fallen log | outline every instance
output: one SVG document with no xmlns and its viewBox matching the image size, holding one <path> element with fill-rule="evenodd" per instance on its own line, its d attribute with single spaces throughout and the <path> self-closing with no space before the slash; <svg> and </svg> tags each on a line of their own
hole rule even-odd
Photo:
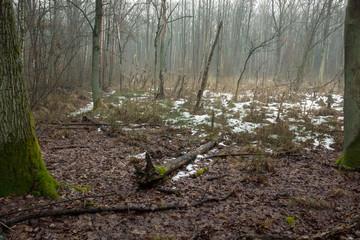
<svg viewBox="0 0 360 240">
<path fill-rule="evenodd" d="M 158 181 L 162 179 L 170 174 L 174 171 L 187 164 L 194 160 L 198 156 L 196 155 L 202 154 L 207 152 L 216 145 L 216 141 L 209 141 L 209 142 L 201 146 L 195 150 L 162 165 L 158 166 L 154 166 L 150 159 L 150 155 L 146 152 L 146 165 L 147 166 L 143 167 L 137 164 L 133 164 L 136 171 L 137 179 L 139 186 L 143 188 L 149 187 Z"/>
<path fill-rule="evenodd" d="M 259 156 L 257 155 L 264 156 L 270 156 L 274 157 L 283 156 L 297 156 L 301 155 L 296 153 L 290 152 L 272 152 L 274 153 L 266 152 L 262 153 L 246 152 L 240 152 L 238 153 L 232 153 L 226 154 L 228 153 L 223 153 L 221 154 L 208 156 L 207 158 L 223 158 L 241 156 Z"/>
<path fill-rule="evenodd" d="M 16 218 L 11 219 L 4 222 L 0 222 L 0 238 L 1 240 L 2 231 L 6 229 L 11 229 L 11 227 L 20 222 L 26 221 L 32 219 L 37 219 L 47 217 L 51 217 L 55 216 L 58 217 L 66 215 L 96 214 L 97 213 L 107 212 L 122 213 L 128 213 L 132 212 L 139 213 L 156 212 L 172 210 L 177 210 L 188 209 L 194 207 L 198 207 L 210 202 L 219 202 L 224 201 L 235 194 L 233 190 L 221 198 L 208 198 L 200 200 L 192 204 L 175 204 L 157 207 L 145 207 L 135 206 L 113 207 L 107 207 L 85 208 L 75 209 L 53 210 L 49 210 L 41 212 L 34 213 L 27 215 L 23 215 Z"/>
</svg>

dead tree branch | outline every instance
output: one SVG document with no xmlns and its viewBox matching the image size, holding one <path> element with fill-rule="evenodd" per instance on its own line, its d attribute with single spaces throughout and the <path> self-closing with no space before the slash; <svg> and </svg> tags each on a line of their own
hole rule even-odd
<svg viewBox="0 0 360 240">
<path fill-rule="evenodd" d="M 208 151 L 216 145 L 216 141 L 210 141 L 193 151 L 173 160 L 160 166 L 154 166 L 151 161 L 148 152 L 146 155 L 146 164 L 145 168 L 137 164 L 134 164 L 134 168 L 136 169 L 137 180 L 140 187 L 149 187 L 156 182 L 164 178 L 177 169 L 189 163 L 195 159 L 197 155 L 202 154 Z"/>
<path fill-rule="evenodd" d="M 230 193 L 221 198 L 207 198 L 190 205 L 172 205 L 164 206 L 153 208 L 147 208 L 135 206 L 123 207 L 107 207 L 89 208 L 77 209 L 57 210 L 53 210 L 40 212 L 21 216 L 17 218 L 11 219 L 1 224 L 7 225 L 6 229 L 7 228 L 11 228 L 14 224 L 28 220 L 32 219 L 36 219 L 45 217 L 60 216 L 69 215 L 92 214 L 104 212 L 126 213 L 131 212 L 142 213 L 164 211 L 185 209 L 193 207 L 197 207 L 209 202 L 218 202 L 227 200 L 235 192 L 231 191 Z M 4 229 L 0 228 L 0 233 Z"/>
</svg>

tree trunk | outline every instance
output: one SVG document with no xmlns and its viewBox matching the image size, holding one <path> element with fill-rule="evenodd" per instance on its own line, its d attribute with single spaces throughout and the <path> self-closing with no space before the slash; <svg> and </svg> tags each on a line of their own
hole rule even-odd
<svg viewBox="0 0 360 240">
<path fill-rule="evenodd" d="M 302 58 L 300 66 L 297 67 L 297 73 L 296 78 L 294 82 L 294 89 L 295 91 L 299 90 L 300 86 L 303 82 L 304 77 L 305 73 L 305 69 L 308 58 L 308 57 L 310 50 L 311 49 L 305 48 L 303 52 Z"/>
<path fill-rule="evenodd" d="M 344 104 L 344 151 L 342 156 L 337 162 L 337 164 L 352 168 L 360 167 L 360 2 L 357 0 L 349 0 L 348 2 L 345 21 L 344 42 L 345 50 L 345 81 Z"/>
<path fill-rule="evenodd" d="M 197 100 L 196 104 L 194 108 L 194 112 L 198 111 L 199 110 L 203 92 L 204 92 L 205 88 L 207 84 L 208 74 L 211 63 L 211 62 L 215 48 L 219 38 L 220 33 L 222 28 L 223 22 L 221 21 L 218 27 L 217 34 L 210 52 L 205 70 L 204 71 L 203 75 L 200 89 L 198 92 L 197 96 Z"/>
<path fill-rule="evenodd" d="M 102 0 L 96 0 L 96 10 L 95 23 L 93 29 L 93 36 L 92 57 L 92 94 L 94 106 L 93 108 L 95 109 L 101 105 L 102 105 L 102 100 L 101 100 L 99 83 L 100 69 L 100 33 L 102 17 Z"/>
<path fill-rule="evenodd" d="M 331 8 L 333 0 L 328 0 L 327 5 L 328 3 L 327 9 L 327 13 L 326 22 L 325 24 L 323 36 L 324 40 L 321 53 L 321 64 L 320 66 L 318 80 L 319 78 L 319 84 L 322 84 L 324 81 L 324 77 L 325 63 L 327 52 L 326 53 L 328 46 L 328 37 L 330 25 L 330 23 L 331 15 L 330 17 Z"/>
<path fill-rule="evenodd" d="M 0 188 L 0 197 L 6 196 L 13 193 L 18 194 L 23 194 L 31 191 L 38 195 L 48 196 L 54 198 L 58 196 L 55 188 L 60 185 L 49 174 L 43 162 L 39 145 L 35 133 L 34 125 L 30 110 L 29 99 L 26 92 L 23 71 L 21 52 L 19 45 L 18 36 L 15 29 L 15 22 L 12 1 L 8 0 L 2 0 L 0 6 L 0 94 Z"/>
<path fill-rule="evenodd" d="M 187 32 L 185 20 L 185 17 L 182 21 L 182 51 L 182 64 L 181 73 L 179 77 L 180 83 L 180 89 L 178 93 L 177 98 L 179 98 L 181 97 L 184 85 L 185 77 L 186 60 L 187 48 L 187 40 L 186 36 Z M 183 10 L 182 15 L 185 16 L 186 14 L 186 0 L 184 4 L 184 0 L 182 2 Z"/>
<path fill-rule="evenodd" d="M 281 58 L 282 42 L 281 43 L 282 39 L 281 34 L 279 34 L 278 38 L 277 36 L 276 57 L 275 68 L 273 77 L 273 81 L 275 85 L 278 85 L 280 82 L 280 77 L 279 77 L 281 69 Z"/>
<path fill-rule="evenodd" d="M 216 93 L 218 91 L 218 87 L 220 79 L 221 66 L 222 62 L 222 45 L 224 33 L 224 31 L 222 35 L 220 38 L 217 48 L 217 56 L 216 73 L 215 90 Z M 219 2 L 218 11 L 218 21 L 220 22 L 223 17 L 221 11 L 220 4 Z"/>
<path fill-rule="evenodd" d="M 164 86 L 165 76 L 165 46 L 166 30 L 167 26 L 166 11 L 166 0 L 162 0 L 161 2 L 162 8 L 162 12 L 163 26 L 161 39 L 160 44 L 160 61 L 159 80 L 160 80 L 159 85 L 159 92 L 157 96 L 156 97 L 157 99 L 161 99 L 165 98 Z"/>
</svg>

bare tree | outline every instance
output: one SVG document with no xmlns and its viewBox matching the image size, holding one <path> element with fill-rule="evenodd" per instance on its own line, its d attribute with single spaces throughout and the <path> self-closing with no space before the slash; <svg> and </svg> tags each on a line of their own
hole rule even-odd
<svg viewBox="0 0 360 240">
<path fill-rule="evenodd" d="M 202 96 L 207 84 L 209 70 L 216 45 L 218 41 L 219 37 L 223 24 L 224 23 L 220 22 L 216 35 L 214 42 L 210 51 L 209 56 L 203 75 L 200 89 L 198 92 L 197 96 L 197 100 L 196 104 L 194 108 L 194 112 L 198 111 L 200 107 Z"/>
</svg>

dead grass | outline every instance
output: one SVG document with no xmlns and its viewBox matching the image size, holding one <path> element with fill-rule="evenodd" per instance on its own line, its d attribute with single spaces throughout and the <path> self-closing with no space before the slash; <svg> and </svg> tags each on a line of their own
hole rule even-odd
<svg viewBox="0 0 360 240">
<path fill-rule="evenodd" d="M 273 162 L 271 158 L 264 155 L 260 155 L 258 156 L 254 156 L 250 161 L 250 162 L 245 165 L 245 169 L 249 172 L 253 172 L 259 174 L 271 172 L 273 172 L 275 169 Z"/>
<path fill-rule="evenodd" d="M 37 104 L 32 110 L 33 117 L 36 122 L 47 121 L 57 121 L 61 119 L 66 118 L 69 113 L 77 110 L 81 107 L 85 106 L 89 101 L 91 96 L 85 91 L 75 90 L 74 92 L 68 93 L 61 92 L 53 93 L 45 98 L 45 99 Z"/>
<path fill-rule="evenodd" d="M 115 140 L 115 142 L 120 142 L 125 143 L 130 146 L 133 146 L 143 148 L 149 142 L 148 137 L 145 133 L 142 132 L 128 131 L 126 134 L 118 136 Z"/>
<path fill-rule="evenodd" d="M 242 120 L 247 122 L 260 123 L 264 123 L 266 118 L 266 110 L 263 108 L 262 108 L 259 110 L 258 110 L 254 108 L 250 107 L 250 110 L 248 111 L 246 116 L 244 116 Z"/>
<path fill-rule="evenodd" d="M 112 111 L 108 112 L 109 119 L 114 122 L 119 121 L 126 123 L 136 123 L 161 124 L 163 121 L 161 117 L 160 118 L 160 113 L 163 108 L 156 103 L 157 102 L 151 101 L 138 102 L 131 99 L 126 99 L 121 106 L 114 107 Z"/>
<path fill-rule="evenodd" d="M 331 197 L 336 198 L 342 198 L 348 196 L 347 192 L 344 190 L 340 188 L 333 188 L 332 190 L 331 188 L 330 195 Z"/>
<path fill-rule="evenodd" d="M 322 107 L 322 108 L 314 112 L 315 116 L 334 116 L 339 115 L 339 112 L 332 108 L 324 107 Z"/>
<path fill-rule="evenodd" d="M 273 149 L 285 151 L 293 151 L 297 149 L 298 148 L 294 142 L 293 144 L 293 139 L 295 138 L 295 134 L 294 132 L 289 130 L 289 126 L 287 122 L 279 121 L 278 123 L 265 126 L 261 128 L 256 129 L 256 135 L 258 136 L 258 140 L 261 140 L 263 144 L 267 147 L 271 147 Z"/>
<path fill-rule="evenodd" d="M 319 210 L 323 210 L 328 209 L 331 207 L 330 203 L 326 201 L 321 199 L 317 199 L 305 197 L 302 197 L 298 196 L 288 202 L 288 205 L 291 206 L 296 206 L 305 207 L 309 209 Z"/>
</svg>

